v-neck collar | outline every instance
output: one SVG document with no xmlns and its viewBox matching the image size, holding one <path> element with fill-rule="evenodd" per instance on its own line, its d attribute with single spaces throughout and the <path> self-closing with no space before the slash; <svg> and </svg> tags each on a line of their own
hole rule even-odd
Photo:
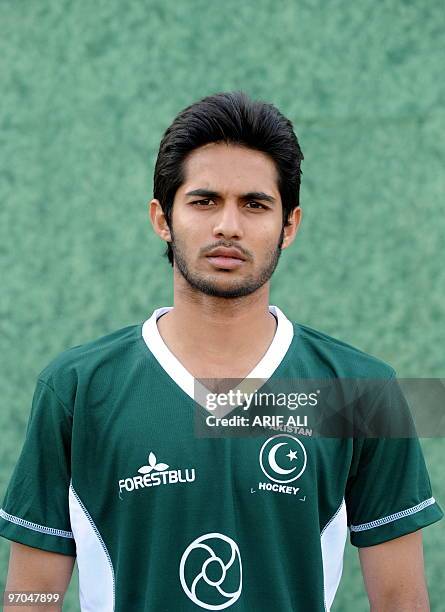
<svg viewBox="0 0 445 612">
<path fill-rule="evenodd" d="M 159 364 L 173 381 L 194 401 L 198 401 L 195 393 L 198 382 L 170 350 L 162 338 L 157 325 L 157 319 L 164 314 L 173 309 L 173 306 L 166 306 L 155 309 L 152 314 L 142 325 L 142 335 L 144 342 Z M 262 358 L 245 378 L 261 379 L 265 382 L 273 375 L 285 356 L 292 342 L 294 333 L 293 324 L 276 305 L 269 305 L 269 311 L 277 318 L 277 327 L 272 341 Z M 208 391 L 201 385 L 204 392 Z M 227 412 L 233 410 L 232 406 Z"/>
</svg>

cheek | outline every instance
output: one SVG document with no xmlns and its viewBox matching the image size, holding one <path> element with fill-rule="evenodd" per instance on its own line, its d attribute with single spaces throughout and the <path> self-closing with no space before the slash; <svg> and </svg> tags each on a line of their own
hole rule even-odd
<svg viewBox="0 0 445 612">
<path fill-rule="evenodd" d="M 193 249 L 197 249 L 207 245 L 212 242 L 212 228 L 210 220 L 203 218 L 207 215 L 202 215 L 193 214 L 193 210 L 189 215 L 185 214 L 180 217 L 174 226 L 174 230 L 176 230 L 182 235 L 182 241 L 186 243 Z"/>
<path fill-rule="evenodd" d="M 271 252 L 275 250 L 278 245 L 281 236 L 282 224 L 274 224 L 271 228 L 271 224 L 265 224 L 257 234 L 254 245 L 253 245 L 255 249 L 258 253 L 262 253 L 266 256 Z"/>
<path fill-rule="evenodd" d="M 186 209 L 178 210 L 173 209 L 173 213 L 172 220 L 173 230 L 176 234 L 180 235 L 182 239 L 186 239 L 189 243 L 189 237 L 195 235 L 199 230 L 199 225 L 193 212 Z"/>
<path fill-rule="evenodd" d="M 197 255 L 200 249 L 207 244 L 202 235 L 202 229 L 196 226 L 196 224 L 191 222 L 187 223 L 187 220 L 183 219 L 179 222 L 173 221 L 173 237 L 177 247 L 188 257 L 193 257 Z"/>
</svg>

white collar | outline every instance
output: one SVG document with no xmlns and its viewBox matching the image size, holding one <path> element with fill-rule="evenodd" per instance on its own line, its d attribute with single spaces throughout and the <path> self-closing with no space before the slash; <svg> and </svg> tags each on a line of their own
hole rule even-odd
<svg viewBox="0 0 445 612">
<path fill-rule="evenodd" d="M 173 306 L 166 306 L 155 309 L 150 317 L 142 324 L 142 336 L 146 345 L 161 366 L 172 380 L 188 395 L 196 401 L 195 387 L 197 383 L 194 377 L 168 348 L 161 336 L 156 321 L 161 315 L 173 309 Z M 266 352 L 257 364 L 246 377 L 260 379 L 267 381 L 279 366 L 288 351 L 294 335 L 293 325 L 277 306 L 269 305 L 269 311 L 277 317 L 277 327 L 273 339 Z M 227 412 L 233 409 L 232 407 Z"/>
</svg>

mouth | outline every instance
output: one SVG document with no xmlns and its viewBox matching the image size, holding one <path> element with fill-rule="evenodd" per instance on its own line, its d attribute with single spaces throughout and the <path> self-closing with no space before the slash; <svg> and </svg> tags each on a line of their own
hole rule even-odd
<svg viewBox="0 0 445 612">
<path fill-rule="evenodd" d="M 219 247 L 212 249 L 207 256 L 208 261 L 214 268 L 226 270 L 231 270 L 241 267 L 245 262 L 245 257 L 239 249 L 234 247 L 223 247 L 219 246 Z"/>
<path fill-rule="evenodd" d="M 207 260 L 211 263 L 210 264 L 216 268 L 229 270 L 238 268 L 246 262 L 241 259 L 234 257 L 223 256 L 219 255 L 220 256 L 207 256 Z"/>
</svg>

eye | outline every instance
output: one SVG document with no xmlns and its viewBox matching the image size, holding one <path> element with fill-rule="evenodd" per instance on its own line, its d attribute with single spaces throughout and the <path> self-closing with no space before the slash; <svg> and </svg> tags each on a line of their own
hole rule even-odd
<svg viewBox="0 0 445 612">
<path fill-rule="evenodd" d="M 212 201 L 211 199 L 204 199 L 202 200 L 194 201 L 190 202 L 194 205 L 201 205 L 205 207 L 209 205 Z"/>
<path fill-rule="evenodd" d="M 259 209 L 257 207 L 261 208 L 262 209 L 267 209 L 267 207 L 262 204 L 255 201 L 248 201 L 246 205 L 250 204 L 254 204 L 255 205 L 255 209 Z"/>
</svg>

